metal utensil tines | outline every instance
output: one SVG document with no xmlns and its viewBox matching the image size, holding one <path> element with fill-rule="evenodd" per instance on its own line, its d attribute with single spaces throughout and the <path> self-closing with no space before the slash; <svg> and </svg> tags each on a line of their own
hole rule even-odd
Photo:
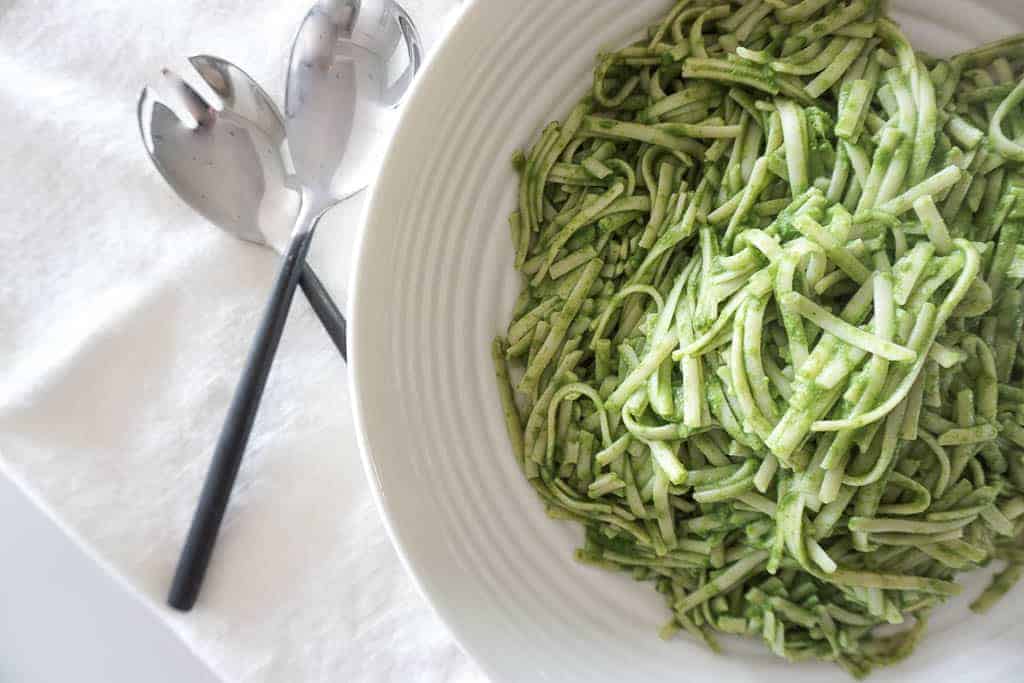
<svg viewBox="0 0 1024 683">
<path fill-rule="evenodd" d="M 281 252 L 300 205 L 300 194 L 289 171 L 291 163 L 285 149 L 286 134 L 282 116 L 270 97 L 248 74 L 235 65 L 217 57 L 202 55 L 188 59 L 197 76 L 205 82 L 220 102 L 208 102 L 180 75 L 165 69 L 162 87 L 145 87 L 140 94 L 137 111 L 140 132 L 149 157 L 163 177 L 180 198 L 211 223 L 238 238 Z M 300 274 L 299 285 L 344 359 L 347 355 L 345 318 L 312 268 L 307 263 Z M 162 89 L 170 96 L 164 100 L 157 93 Z"/>
</svg>

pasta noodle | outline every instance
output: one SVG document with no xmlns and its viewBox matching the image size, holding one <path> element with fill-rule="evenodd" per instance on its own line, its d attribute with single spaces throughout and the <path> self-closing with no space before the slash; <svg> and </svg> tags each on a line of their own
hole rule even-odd
<svg viewBox="0 0 1024 683">
<path fill-rule="evenodd" d="M 746 1 L 679 0 L 641 41 L 599 57 L 591 93 L 514 160 L 520 175 L 519 205 L 510 222 L 525 289 L 513 321 L 491 350 L 515 457 L 553 517 L 578 521 L 586 530 L 579 560 L 630 573 L 662 593 L 672 614 L 663 636 L 682 628 L 715 649 L 717 634 L 760 636 L 774 653 L 793 661 L 814 658 L 835 662 L 857 677 L 907 656 L 923 634 L 928 611 L 962 590 L 956 575 L 996 559 L 1005 566 L 972 608 L 985 611 L 1024 572 L 1024 352 L 1024 174 L 1024 36 L 1008 39 L 942 61 L 917 53 L 875 0 Z M 876 626 L 906 624 L 897 634 L 878 635 Z"/>
</svg>

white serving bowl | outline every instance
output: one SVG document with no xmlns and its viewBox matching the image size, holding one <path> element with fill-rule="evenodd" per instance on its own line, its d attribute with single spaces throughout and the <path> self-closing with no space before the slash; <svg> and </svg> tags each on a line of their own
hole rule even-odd
<svg viewBox="0 0 1024 683">
<path fill-rule="evenodd" d="M 367 470 L 396 547 L 425 595 L 462 645 L 495 681 L 688 681 L 808 683 L 849 677 L 831 664 L 789 664 L 773 656 L 758 642 L 736 639 L 718 656 L 684 636 L 663 643 L 655 633 L 670 615 L 650 585 L 575 562 L 572 551 L 583 541 L 579 526 L 549 519 L 515 462 L 505 431 L 490 358 L 490 340 L 505 329 L 519 285 L 506 217 L 516 204 L 517 180 L 509 160 L 513 151 L 533 141 L 546 121 L 563 117 L 589 86 L 594 56 L 604 46 L 620 45 L 667 10 L 667 0 L 479 0 L 470 6 L 422 75 L 407 106 L 370 202 L 351 284 L 350 364 L 358 433 Z M 873 674 L 872 682 L 1024 681 L 1024 630 L 1017 625 L 1024 598 L 1019 589 L 982 618 L 965 609 L 987 577 L 971 577 L 965 595 L 934 613 L 926 638 L 909 661 Z M 945 55 L 1024 29 L 1024 0 L 896 0 L 892 12 L 918 48 Z"/>
</svg>

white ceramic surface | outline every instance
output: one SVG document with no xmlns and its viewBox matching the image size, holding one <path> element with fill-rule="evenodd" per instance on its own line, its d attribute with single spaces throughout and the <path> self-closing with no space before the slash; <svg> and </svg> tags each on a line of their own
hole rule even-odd
<svg viewBox="0 0 1024 683">
<path fill-rule="evenodd" d="M 572 551 L 582 541 L 579 526 L 549 519 L 515 464 L 504 430 L 488 349 L 492 337 L 503 330 L 518 290 L 506 217 L 515 204 L 516 182 L 509 160 L 514 150 L 533 140 L 545 121 L 564 115 L 589 85 L 593 56 L 603 46 L 620 44 L 667 9 L 668 0 L 480 0 L 470 7 L 427 69 L 408 105 L 371 201 L 352 280 L 351 372 L 358 429 L 367 469 L 396 545 L 423 591 L 463 646 L 496 681 L 607 681 L 686 680 L 810 682 L 848 677 L 830 664 L 790 665 L 769 655 L 759 643 L 736 640 L 718 657 L 683 636 L 663 643 L 655 633 L 669 615 L 652 586 L 574 562 Z M 927 639 L 909 661 L 874 675 L 871 681 L 1024 681 L 1024 632 L 1015 624 L 1024 604 L 1024 590 L 1018 590 L 982 619 L 965 608 L 985 580 L 974 576 L 963 597 L 935 613 Z M 917 46 L 941 55 L 1024 29 L 1024 3 L 1019 0 L 895 0 L 892 11 Z"/>
</svg>

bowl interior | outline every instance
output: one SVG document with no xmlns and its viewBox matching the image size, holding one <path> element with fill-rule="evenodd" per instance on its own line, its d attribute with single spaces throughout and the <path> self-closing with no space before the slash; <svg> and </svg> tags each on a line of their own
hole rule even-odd
<svg viewBox="0 0 1024 683">
<path fill-rule="evenodd" d="M 491 339 L 504 329 L 519 289 L 506 217 L 516 204 L 516 178 L 509 161 L 513 151 L 530 143 L 547 120 L 561 118 L 588 88 L 594 55 L 604 46 L 620 45 L 667 9 L 666 0 L 550 2 L 546 0 L 480 0 L 470 7 L 425 71 L 405 111 L 369 205 L 352 281 L 351 370 L 358 427 L 366 468 L 399 551 L 423 591 L 463 646 L 495 680 L 587 681 L 682 679 L 713 673 L 723 681 L 816 681 L 847 676 L 829 664 L 790 665 L 768 654 L 760 644 L 738 639 L 727 644 L 727 655 L 717 657 L 683 636 L 664 643 L 655 634 L 670 614 L 648 584 L 576 563 L 571 554 L 583 538 L 578 525 L 550 520 L 514 460 L 504 429 L 489 352 Z M 1024 664 L 1024 633 L 1013 627 L 1024 601 L 1021 589 L 980 618 L 965 607 L 987 579 L 971 578 L 966 595 L 934 613 L 928 637 L 909 661 L 873 675 L 872 681 L 1014 680 Z M 1017 0 L 895 1 L 892 13 L 918 47 L 942 55 L 1024 29 L 1024 4 Z"/>
</svg>

